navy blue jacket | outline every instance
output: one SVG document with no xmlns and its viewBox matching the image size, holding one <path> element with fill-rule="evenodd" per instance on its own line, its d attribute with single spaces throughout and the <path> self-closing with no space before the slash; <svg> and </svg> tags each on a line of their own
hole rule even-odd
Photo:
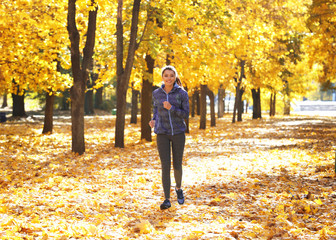
<svg viewBox="0 0 336 240">
<path fill-rule="evenodd" d="M 189 116 L 189 98 L 187 92 L 177 84 L 175 83 L 172 90 L 167 94 L 164 90 L 164 85 L 157 89 L 153 91 L 153 120 L 155 120 L 155 124 L 154 131 L 157 134 L 161 134 L 174 135 L 184 133 L 186 129 L 186 125 L 184 119 L 187 119 Z M 168 101 L 172 106 L 170 110 L 165 109 L 163 106 L 163 101 Z"/>
</svg>

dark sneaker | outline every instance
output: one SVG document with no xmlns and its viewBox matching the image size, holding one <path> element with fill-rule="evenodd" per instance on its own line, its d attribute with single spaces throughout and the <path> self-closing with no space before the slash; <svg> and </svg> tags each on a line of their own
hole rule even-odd
<svg viewBox="0 0 336 240">
<path fill-rule="evenodd" d="M 182 189 L 176 190 L 175 188 L 175 190 L 177 194 L 177 200 L 180 205 L 184 204 L 184 200 L 186 199 L 184 199 L 183 190 Z"/>
<path fill-rule="evenodd" d="M 165 199 L 163 203 L 160 205 L 160 209 L 162 210 L 167 209 L 171 207 L 171 204 L 169 199 Z"/>
</svg>

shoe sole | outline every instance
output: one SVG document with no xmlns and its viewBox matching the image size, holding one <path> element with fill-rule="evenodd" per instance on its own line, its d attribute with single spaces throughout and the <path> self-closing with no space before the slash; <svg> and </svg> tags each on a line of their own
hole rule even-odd
<svg viewBox="0 0 336 240">
<path fill-rule="evenodd" d="M 161 207 L 160 205 L 160 209 L 163 210 L 169 209 L 171 206 L 167 207 L 168 206 Z"/>
</svg>

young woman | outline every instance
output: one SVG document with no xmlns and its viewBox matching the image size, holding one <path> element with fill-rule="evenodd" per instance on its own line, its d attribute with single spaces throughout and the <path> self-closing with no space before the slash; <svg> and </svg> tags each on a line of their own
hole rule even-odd
<svg viewBox="0 0 336 240">
<path fill-rule="evenodd" d="M 182 162 L 185 143 L 185 135 L 186 125 L 184 119 L 189 118 L 189 100 L 187 92 L 183 88 L 178 76 L 176 69 L 172 66 L 167 66 L 162 69 L 162 77 L 163 83 L 161 87 L 153 91 L 153 118 L 149 123 L 150 127 L 154 127 L 154 131 L 157 135 L 157 146 L 161 162 L 162 172 L 162 181 L 165 199 L 163 203 L 160 206 L 161 210 L 171 208 L 170 198 L 171 178 L 170 179 L 171 161 L 171 150 L 173 157 L 173 166 L 176 185 L 175 190 L 177 194 L 177 200 L 179 204 L 184 204 L 184 198 L 183 191 L 181 187 L 182 177 Z"/>
</svg>

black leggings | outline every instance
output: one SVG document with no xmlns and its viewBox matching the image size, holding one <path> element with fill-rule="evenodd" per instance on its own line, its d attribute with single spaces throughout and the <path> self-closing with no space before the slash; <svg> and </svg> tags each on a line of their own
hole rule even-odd
<svg viewBox="0 0 336 240">
<path fill-rule="evenodd" d="M 182 134 L 173 135 L 157 134 L 157 145 L 160 158 L 161 162 L 162 172 L 162 181 L 164 193 L 166 199 L 170 198 L 170 194 L 171 180 L 170 176 L 171 164 L 171 150 L 172 148 L 173 159 L 173 163 L 174 175 L 176 184 L 176 188 L 181 188 L 182 174 L 182 162 L 185 143 L 185 133 L 180 133 Z"/>
</svg>

